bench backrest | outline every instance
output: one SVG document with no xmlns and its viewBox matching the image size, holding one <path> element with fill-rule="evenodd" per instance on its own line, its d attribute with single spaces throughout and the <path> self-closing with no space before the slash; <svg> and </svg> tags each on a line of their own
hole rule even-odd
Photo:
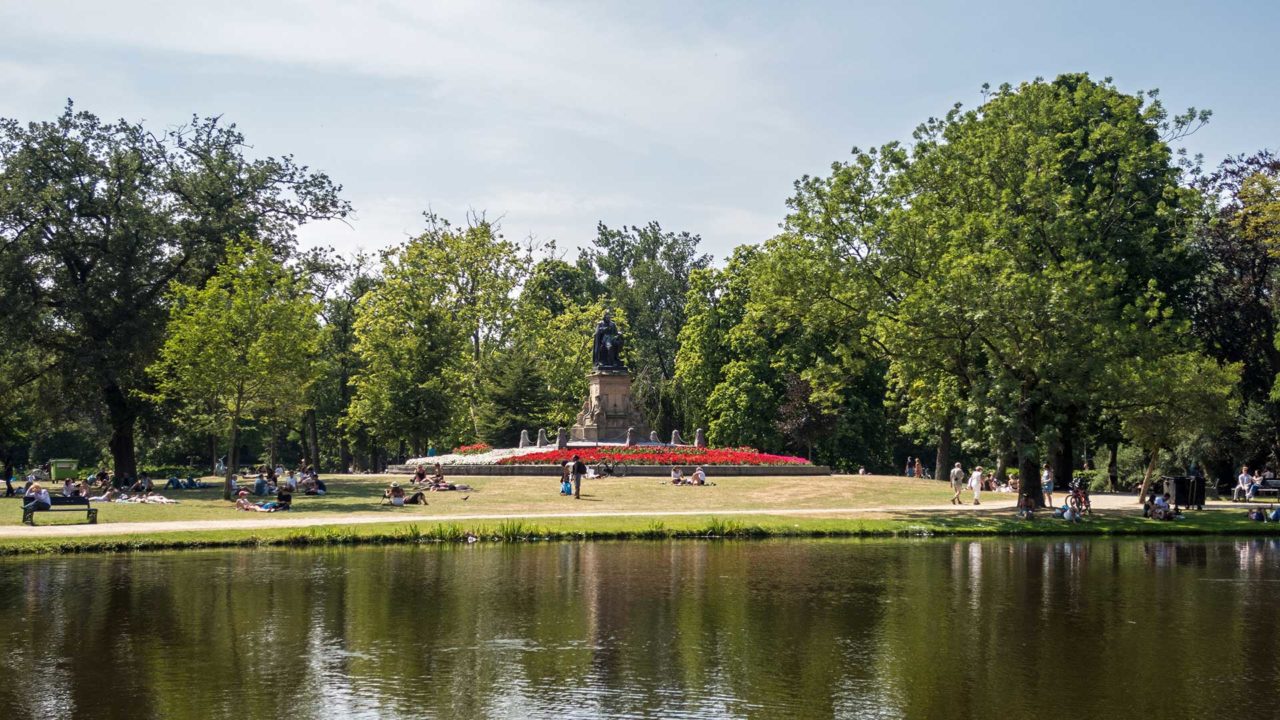
<svg viewBox="0 0 1280 720">
<path fill-rule="evenodd" d="M 51 506 L 87 506 L 91 504 L 87 497 L 66 497 L 54 495 L 50 497 L 51 502 Z"/>
</svg>

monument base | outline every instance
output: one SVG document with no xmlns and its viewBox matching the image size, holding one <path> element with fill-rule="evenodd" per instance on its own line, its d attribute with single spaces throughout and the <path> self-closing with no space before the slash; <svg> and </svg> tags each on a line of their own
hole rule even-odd
<svg viewBox="0 0 1280 720">
<path fill-rule="evenodd" d="M 625 370 L 621 372 L 597 371 L 589 376 L 590 387 L 587 400 L 577 417 L 576 423 L 570 430 L 570 442 L 607 443 L 626 443 L 629 428 L 633 430 L 633 440 L 640 443 L 648 438 L 649 430 L 646 421 L 632 401 L 630 375 Z"/>
</svg>

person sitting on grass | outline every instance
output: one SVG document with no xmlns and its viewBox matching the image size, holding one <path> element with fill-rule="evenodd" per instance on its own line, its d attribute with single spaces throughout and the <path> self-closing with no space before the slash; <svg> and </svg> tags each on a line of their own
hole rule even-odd
<svg viewBox="0 0 1280 720">
<path fill-rule="evenodd" d="M 430 478 L 430 483 L 434 486 L 442 486 L 447 484 L 445 481 L 444 474 L 441 463 L 438 462 L 433 465 L 433 474 Z"/>
<path fill-rule="evenodd" d="M 707 485 L 706 474 L 703 468 L 699 465 L 695 470 L 692 476 L 690 484 L 697 486 L 702 486 Z"/>
<path fill-rule="evenodd" d="M 280 486 L 276 495 L 275 500 L 264 503 L 261 507 L 266 511 L 271 512 L 286 511 L 291 510 L 292 494 L 286 486 Z"/>
<path fill-rule="evenodd" d="M 263 507 L 253 502 L 249 498 L 249 493 L 245 490 L 240 490 L 235 504 L 235 508 L 240 511 L 259 512 L 266 512 Z"/>
<path fill-rule="evenodd" d="M 1152 504 L 1151 517 L 1157 520 L 1174 520 L 1176 513 L 1170 505 L 1170 496 L 1168 492 L 1164 494 L 1155 496 Z"/>
<path fill-rule="evenodd" d="M 419 463 L 414 473 L 411 483 L 415 486 L 427 482 L 427 478 L 425 465 Z"/>
<path fill-rule="evenodd" d="M 684 479 L 680 468 L 673 466 L 671 470 L 671 484 L 676 485 L 684 484 Z"/>
<path fill-rule="evenodd" d="M 384 499 L 388 500 L 392 506 L 401 507 L 407 504 L 415 504 L 428 505 L 424 491 L 417 491 L 411 496 L 407 497 L 403 488 L 397 483 L 393 482 L 390 486 L 384 493 Z"/>
<path fill-rule="evenodd" d="M 269 484 L 264 473 L 259 472 L 253 486 L 253 494 L 257 496 L 266 496 L 269 492 Z"/>
<path fill-rule="evenodd" d="M 309 480 L 307 488 L 303 493 L 307 495 L 318 496 L 324 496 L 327 492 L 327 487 L 325 483 L 316 476 L 313 475 L 311 480 Z"/>
<path fill-rule="evenodd" d="M 154 489 L 154 485 L 148 474 L 144 472 L 138 477 L 137 481 L 129 486 L 128 492 L 133 493 L 149 493 Z"/>
<path fill-rule="evenodd" d="M 1028 495 L 1019 495 L 1017 506 L 1018 510 L 1017 514 L 1020 519 L 1034 520 L 1035 503 L 1034 499 Z"/>
<path fill-rule="evenodd" d="M 298 489 L 298 479 L 296 475 L 293 471 L 289 471 L 285 477 L 284 481 L 284 485 L 288 490 L 290 492 L 296 492 Z"/>
</svg>

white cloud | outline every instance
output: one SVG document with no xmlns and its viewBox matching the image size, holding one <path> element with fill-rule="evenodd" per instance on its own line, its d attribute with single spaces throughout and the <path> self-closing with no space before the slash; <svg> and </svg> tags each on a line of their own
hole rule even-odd
<svg viewBox="0 0 1280 720">
<path fill-rule="evenodd" d="M 523 122 L 541 122 L 589 134 L 633 137 L 636 130 L 670 137 L 717 134 L 728 121 L 738 129 L 770 134 L 792 125 L 784 112 L 777 110 L 748 41 L 707 31 L 692 34 L 677 27 L 647 27 L 619 22 L 594 4 L 541 4 L 492 0 L 423 3 L 410 0 L 386 0 L 376 3 L 348 3 L 335 0 L 290 0 L 206 3 L 129 1 L 104 4 L 95 0 L 46 0 L 0 8 L 0 20 L 64 40 L 302 65 L 421 83 L 438 99 L 473 107 L 489 105 L 499 112 L 519 112 Z"/>
</svg>

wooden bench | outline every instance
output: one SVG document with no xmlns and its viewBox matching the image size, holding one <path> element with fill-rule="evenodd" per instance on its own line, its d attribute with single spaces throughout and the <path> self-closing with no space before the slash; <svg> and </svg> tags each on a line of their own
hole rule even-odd
<svg viewBox="0 0 1280 720">
<path fill-rule="evenodd" d="M 47 509 L 27 509 L 24 502 L 22 523 L 34 526 L 34 513 L 39 512 L 73 512 L 86 511 L 88 524 L 96 524 L 98 511 L 96 508 L 92 508 L 89 499 L 84 497 L 73 497 L 51 496 L 51 506 Z"/>
<path fill-rule="evenodd" d="M 1268 480 L 1263 480 L 1255 491 L 1255 496 L 1266 494 L 1274 494 L 1280 497 L 1280 481 L 1273 479 Z"/>
</svg>

